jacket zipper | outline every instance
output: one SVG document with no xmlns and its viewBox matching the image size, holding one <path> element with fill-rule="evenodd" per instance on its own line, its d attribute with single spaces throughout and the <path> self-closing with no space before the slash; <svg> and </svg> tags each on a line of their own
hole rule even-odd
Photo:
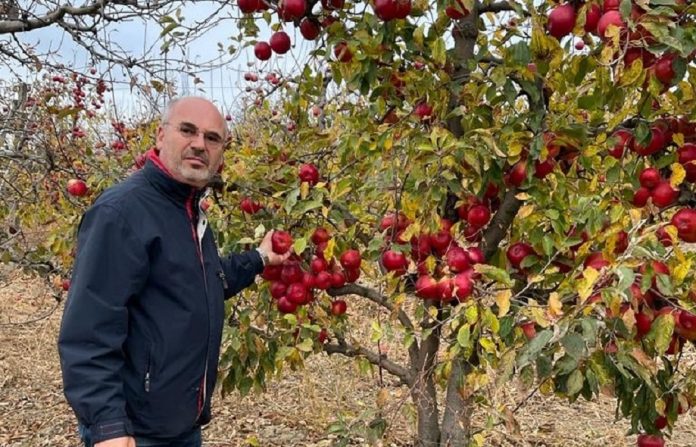
<svg viewBox="0 0 696 447">
<path fill-rule="evenodd" d="M 205 290 L 206 308 L 208 312 L 208 321 L 210 318 L 208 299 L 208 288 L 206 272 L 202 250 L 202 235 L 199 235 L 197 226 L 199 222 L 194 222 L 193 201 L 196 193 L 192 192 L 187 201 L 186 207 L 191 226 L 193 239 L 196 244 L 197 254 L 202 270 Z M 208 365 L 208 360 L 210 344 L 210 328 L 208 334 L 208 339 L 206 346 L 205 365 L 198 398 L 197 413 L 195 420 L 199 419 L 205 406 L 206 396 Z"/>
<path fill-rule="evenodd" d="M 146 367 L 146 371 L 144 381 L 144 389 L 146 393 L 149 393 L 150 391 L 151 380 L 150 376 L 151 364 L 151 352 L 149 349 L 148 352 Z"/>
</svg>

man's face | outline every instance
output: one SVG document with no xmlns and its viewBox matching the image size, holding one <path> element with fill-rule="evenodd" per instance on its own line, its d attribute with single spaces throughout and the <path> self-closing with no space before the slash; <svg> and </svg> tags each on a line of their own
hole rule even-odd
<svg viewBox="0 0 696 447">
<path fill-rule="evenodd" d="M 201 98 L 184 98 L 175 104 L 170 111 L 167 122 L 161 124 L 158 130 L 157 139 L 157 146 L 160 159 L 175 179 L 183 183 L 199 188 L 205 187 L 218 170 L 222 163 L 225 137 L 225 121 L 216 107 L 208 101 Z"/>
</svg>

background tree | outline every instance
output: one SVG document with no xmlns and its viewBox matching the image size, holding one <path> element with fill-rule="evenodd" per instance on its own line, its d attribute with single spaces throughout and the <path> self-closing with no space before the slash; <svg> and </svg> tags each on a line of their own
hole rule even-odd
<svg viewBox="0 0 696 447">
<path fill-rule="evenodd" d="M 251 244 L 270 227 L 288 231 L 276 240 L 278 251 L 290 247 L 296 254 L 285 267 L 264 271 L 264 281 L 231 304 L 223 363 L 223 391 L 262 389 L 268 378 L 286 366 L 299 367 L 306 356 L 319 351 L 356 357 L 392 374 L 410 390 L 417 415 L 418 446 L 485 444 L 485 429 L 472 429 L 472 412 L 487 411 L 490 424 L 514 424 L 514 408 L 499 408 L 492 390 L 516 375 L 535 390 L 573 400 L 605 393 L 617 397 L 617 415 L 630 418 L 632 431 L 643 433 L 638 445 L 659 445 L 694 397 L 694 376 L 679 363 L 682 344 L 695 338 L 693 254 L 683 244 L 696 242 L 694 74 L 696 6 L 677 1 L 531 2 L 430 2 L 399 0 L 361 2 L 286 0 L 280 3 L 243 1 L 223 14 L 243 14 L 236 39 L 261 61 L 244 76 L 250 87 L 244 112 L 236 115 L 222 187 L 208 200 L 219 240 L 226 250 Z M 152 128 L 134 130 L 138 143 L 123 159 L 70 146 L 84 159 L 82 166 L 103 165 L 103 173 L 85 169 L 88 197 L 123 174 L 138 152 L 147 147 Z M 64 207 L 49 212 L 56 235 L 41 259 L 57 256 L 69 267 L 69 238 L 64 231 L 75 218 L 82 188 L 74 182 Z M 316 42 L 297 72 L 281 72 L 277 59 L 292 57 L 302 38 Z M 345 310 L 368 299 L 383 309 L 372 322 L 353 321 Z M 353 336 L 356 324 L 371 326 L 371 346 Z M 164 35 L 175 37 L 181 22 L 163 16 Z M 383 353 L 380 344 L 387 340 L 402 342 L 403 353 Z M 369 426 L 377 437 L 388 422 L 378 417 Z M 263 22 L 272 29 L 268 42 L 260 36 Z M 25 191 L 36 182 L 26 181 L 18 191 Z"/>
</svg>

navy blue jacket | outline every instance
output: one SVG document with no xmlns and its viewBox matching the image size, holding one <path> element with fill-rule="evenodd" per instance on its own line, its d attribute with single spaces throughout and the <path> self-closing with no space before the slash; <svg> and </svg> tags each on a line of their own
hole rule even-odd
<svg viewBox="0 0 696 447">
<path fill-rule="evenodd" d="M 256 250 L 224 257 L 219 256 L 213 235 L 199 206 L 200 192 L 171 178 L 154 156 L 143 168 L 121 183 L 105 191 L 83 217 L 78 231 L 76 260 L 58 342 L 65 395 L 81 423 L 91 430 L 94 442 L 129 435 L 166 438 L 179 436 L 210 420 L 210 403 L 215 382 L 224 316 L 224 300 L 251 284 L 264 267 Z"/>
</svg>

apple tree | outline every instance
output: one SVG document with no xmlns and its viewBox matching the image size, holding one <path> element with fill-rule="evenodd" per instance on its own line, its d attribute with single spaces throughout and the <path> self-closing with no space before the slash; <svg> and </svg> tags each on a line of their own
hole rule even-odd
<svg viewBox="0 0 696 447">
<path fill-rule="evenodd" d="M 225 390 L 260 388 L 281 365 L 299 366 L 305 356 L 318 351 L 357 357 L 389 372 L 408 388 L 417 414 L 417 446 L 484 444 L 485 433 L 471 429 L 472 412 L 486 409 L 496 422 L 514 417 L 511 410 L 496 408 L 488 391 L 515 376 L 544 393 L 553 393 L 570 401 L 608 394 L 616 397 L 618 414 L 631 420 L 631 433 L 641 433 L 639 445 L 664 441 L 694 397 L 694 378 L 680 363 L 682 345 L 696 338 L 694 255 L 688 244 L 696 242 L 696 144 L 695 87 L 696 7 L 681 1 L 514 2 L 377 0 L 373 2 L 239 0 L 240 40 L 260 62 L 244 76 L 250 86 L 247 106 L 235 122 L 230 155 L 224 177 L 229 186 L 216 195 L 212 209 L 222 246 L 248 244 L 270 227 L 285 230 L 276 248 L 295 252 L 285 266 L 265 270 L 262 282 L 233 306 L 222 362 Z M 350 308 L 368 300 L 384 310 L 371 324 L 372 347 L 354 338 L 351 328 L 368 323 L 350 318 Z M 297 72 L 282 73 L 281 61 L 309 46 L 306 60 Z M 402 354 L 379 352 L 379 341 L 400 341 Z M 270 39 L 261 39 L 261 24 L 271 28 Z"/>
</svg>

